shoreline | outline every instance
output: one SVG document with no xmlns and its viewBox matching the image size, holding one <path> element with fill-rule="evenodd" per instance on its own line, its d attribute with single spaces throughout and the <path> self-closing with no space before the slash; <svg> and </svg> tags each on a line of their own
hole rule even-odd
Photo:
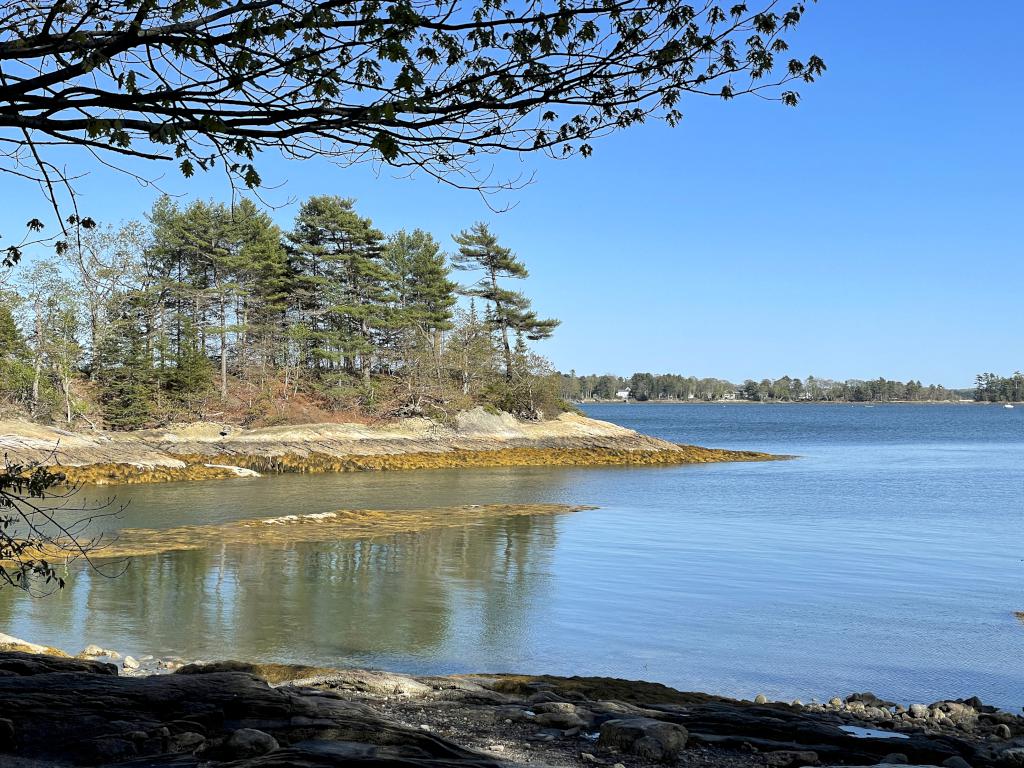
<svg viewBox="0 0 1024 768">
<path fill-rule="evenodd" d="M 423 419 L 410 419 L 375 427 L 357 424 L 313 424 L 247 429 L 208 423 L 186 424 L 161 430 L 97 433 L 74 432 L 22 422 L 0 422 L 0 452 L 16 463 L 38 462 L 64 474 L 69 484 L 141 483 L 215 479 L 273 474 L 519 466 L 570 466 L 667 465 L 780 460 L 790 458 L 752 451 L 737 451 L 676 444 L 571 412 L 545 422 L 522 422 L 507 414 L 493 414 L 478 408 L 458 415 L 453 425 L 445 426 Z"/>
<path fill-rule="evenodd" d="M 760 695 L 752 701 L 674 689 L 658 683 L 610 678 L 504 674 L 414 675 L 374 670 L 240 662 L 140 661 L 91 645 L 75 657 L 0 634 L 0 764 L 30 768 L 127 763 L 149 766 L 216 766 L 227 762 L 234 768 L 321 768 L 348 764 L 490 768 L 531 763 L 576 768 L 673 765 L 688 768 L 798 768 L 817 765 L 903 763 L 961 768 L 1018 768 L 1024 760 L 1024 718 L 967 698 L 904 706 L 864 692 L 830 699 L 827 703 L 777 702 Z"/>
</svg>

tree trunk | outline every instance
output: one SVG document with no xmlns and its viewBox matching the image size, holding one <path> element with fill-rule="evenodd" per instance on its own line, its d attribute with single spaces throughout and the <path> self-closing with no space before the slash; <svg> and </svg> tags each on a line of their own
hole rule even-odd
<svg viewBox="0 0 1024 768">
<path fill-rule="evenodd" d="M 34 374 L 32 388 L 32 399 L 31 410 L 34 417 L 38 415 L 40 383 L 41 378 L 43 347 L 42 311 L 40 301 L 37 299 L 34 306 L 34 312 L 35 316 L 34 320 L 35 342 L 34 367 Z"/>
<path fill-rule="evenodd" d="M 227 400 L 227 342 L 226 319 L 226 304 L 223 292 L 220 297 L 220 350 L 221 396 L 222 400 Z"/>
<path fill-rule="evenodd" d="M 492 269 L 490 272 L 490 279 L 494 298 L 493 302 L 495 306 L 495 322 L 500 326 L 503 349 L 503 354 L 505 365 L 505 378 L 507 383 L 511 383 L 513 378 L 512 373 L 513 366 L 512 353 L 509 341 L 507 319 L 503 317 L 502 310 L 502 304 L 498 298 L 498 287 L 496 279 L 496 272 Z"/>
<path fill-rule="evenodd" d="M 66 421 L 69 426 L 72 424 L 72 411 L 70 401 L 70 378 L 65 375 L 62 378 L 62 384 L 64 392 L 66 417 Z"/>
</svg>

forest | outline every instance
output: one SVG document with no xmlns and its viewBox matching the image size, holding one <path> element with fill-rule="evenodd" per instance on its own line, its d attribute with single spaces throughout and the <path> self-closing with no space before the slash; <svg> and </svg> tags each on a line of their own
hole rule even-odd
<svg viewBox="0 0 1024 768">
<path fill-rule="evenodd" d="M 975 381 L 974 400 L 981 402 L 1024 402 L 1024 373 L 1017 371 L 1011 376 L 1006 377 L 991 373 L 977 374 Z"/>
<path fill-rule="evenodd" d="M 432 235 L 419 229 L 384 234 L 356 210 L 352 199 L 322 194 L 302 202 L 290 231 L 279 229 L 268 213 L 247 198 L 233 204 L 160 198 L 144 220 L 88 228 L 53 259 L 20 264 L 0 275 L 0 411 L 53 423 L 124 431 L 198 419 L 253 426 L 310 421 L 369 419 L 422 415 L 444 420 L 466 407 L 480 404 L 532 419 L 556 415 L 561 406 L 558 377 L 527 343 L 549 337 L 559 321 L 538 317 L 526 295 L 508 286 L 529 276 L 525 264 L 481 222 L 453 236 L 455 248 L 450 256 Z"/>
<path fill-rule="evenodd" d="M 635 373 L 627 378 L 607 374 L 578 376 L 573 372 L 561 375 L 561 395 L 569 401 L 602 400 L 617 399 L 617 393 L 629 389 L 629 398 L 640 402 L 652 400 L 688 400 L 711 401 L 734 399 L 761 402 L 834 402 L 937 401 L 957 400 L 969 395 L 961 390 L 949 389 L 940 385 L 924 385 L 919 381 L 900 382 L 885 379 L 836 381 L 811 375 L 804 379 L 784 376 L 778 379 L 747 380 L 740 386 L 718 378 L 700 378 L 675 374 Z"/>
</svg>

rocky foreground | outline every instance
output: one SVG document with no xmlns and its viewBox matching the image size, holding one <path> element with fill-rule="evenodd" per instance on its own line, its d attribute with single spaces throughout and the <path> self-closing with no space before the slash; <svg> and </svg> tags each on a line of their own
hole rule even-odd
<svg viewBox="0 0 1024 768">
<path fill-rule="evenodd" d="M 116 433 L 104 432 L 79 433 L 18 421 L 0 421 L 0 452 L 13 462 L 37 462 L 61 469 L 72 482 L 101 483 L 202 479 L 280 472 L 307 472 L 544 465 L 669 464 L 767 460 L 780 457 L 749 451 L 732 451 L 678 445 L 570 412 L 548 421 L 524 422 L 504 413 L 491 413 L 478 408 L 458 415 L 451 427 L 418 417 L 376 426 L 353 424 L 317 424 L 248 429 L 210 423 L 189 424 L 166 429 Z"/>
<path fill-rule="evenodd" d="M 89 657 L 112 653 L 91 647 L 74 659 L 49 655 L 60 651 L 30 647 L 48 653 L 0 652 L 0 767 L 35 768 L 63 766 L 309 768 L 350 765 L 429 768 L 496 768 L 514 765 L 719 768 L 897 764 L 938 765 L 947 768 L 1021 768 L 1024 764 L 1024 719 L 968 699 L 903 708 L 864 692 L 823 704 L 751 702 L 677 691 L 658 684 L 607 679 L 489 675 L 418 677 L 366 670 L 336 670 L 282 665 L 229 662 L 184 665 L 170 674 L 145 674 L 136 660 L 111 663 Z"/>
</svg>

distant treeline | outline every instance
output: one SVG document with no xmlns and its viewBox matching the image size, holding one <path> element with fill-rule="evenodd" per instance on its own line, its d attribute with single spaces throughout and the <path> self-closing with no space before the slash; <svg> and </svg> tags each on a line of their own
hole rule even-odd
<svg viewBox="0 0 1024 768">
<path fill-rule="evenodd" d="M 738 385 L 722 379 L 689 377 L 676 374 L 636 373 L 627 378 L 611 375 L 591 375 L 577 376 L 574 371 L 562 376 L 562 396 L 571 401 L 622 399 L 622 393 L 629 390 L 629 398 L 639 401 L 658 400 L 698 400 L 709 401 L 736 399 L 764 402 L 798 402 L 952 401 L 972 396 L 970 390 L 949 389 L 940 385 L 926 385 L 914 380 L 903 382 L 885 379 L 861 380 L 852 379 L 840 381 L 812 376 L 803 379 L 784 376 L 778 379 L 748 380 Z M 1018 385 L 1024 386 L 1024 379 Z"/>
<path fill-rule="evenodd" d="M 1017 371 L 1011 376 L 1005 377 L 992 373 L 979 374 L 975 380 L 974 400 L 981 402 L 1019 402 L 1024 401 L 1024 373 Z"/>
</svg>

